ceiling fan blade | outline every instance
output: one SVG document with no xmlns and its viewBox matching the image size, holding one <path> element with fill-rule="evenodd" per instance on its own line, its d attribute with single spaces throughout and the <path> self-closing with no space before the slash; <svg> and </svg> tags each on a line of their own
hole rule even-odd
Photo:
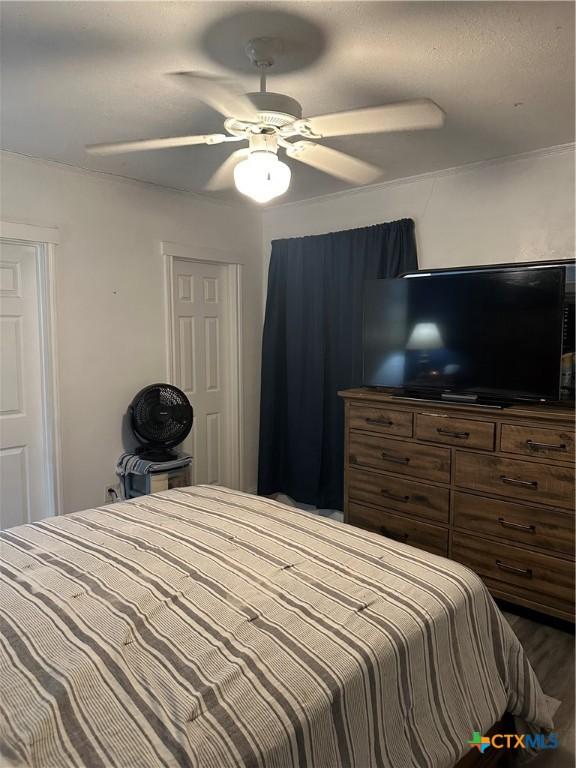
<svg viewBox="0 0 576 768">
<path fill-rule="evenodd" d="M 133 152 L 138 151 L 170 148 L 203 144 L 215 144 L 222 143 L 230 138 L 222 134 L 211 134 L 209 135 L 195 135 L 153 139 L 146 139 L 123 142 L 104 143 L 89 145 L 85 148 L 88 153 L 99 155 L 109 155 Z"/>
<path fill-rule="evenodd" d="M 192 71 L 184 72 L 169 73 L 168 76 L 174 81 L 186 86 L 195 97 L 204 102 L 228 118 L 232 117 L 247 121 L 256 121 L 258 112 L 252 102 L 237 82 L 227 78 Z"/>
<path fill-rule="evenodd" d="M 328 174 L 357 185 L 364 185 L 376 181 L 382 174 L 382 169 L 332 148 L 309 141 L 299 141 L 284 147 L 288 156 L 313 167 Z"/>
<path fill-rule="evenodd" d="M 381 106 L 324 115 L 304 119 L 314 133 L 324 137 L 359 134 L 440 128 L 444 124 L 445 114 L 441 108 L 428 98 L 389 104 Z"/>
<path fill-rule="evenodd" d="M 229 188 L 234 185 L 234 178 L 233 174 L 235 165 L 250 154 L 249 148 L 244 148 L 235 151 L 223 162 L 211 177 L 204 188 L 209 191 L 215 191 Z"/>
</svg>

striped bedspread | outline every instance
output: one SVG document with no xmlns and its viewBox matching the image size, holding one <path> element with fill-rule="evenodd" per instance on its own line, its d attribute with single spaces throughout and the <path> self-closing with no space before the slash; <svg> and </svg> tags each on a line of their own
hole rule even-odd
<svg viewBox="0 0 576 768">
<path fill-rule="evenodd" d="M 485 731 L 508 710 L 534 727 L 552 727 L 544 696 L 517 639 L 477 577 L 461 565 L 394 541 L 256 497 L 210 485 L 166 492 L 8 530 L 1 534 L 0 581 L 0 741 L 3 766 L 126 768 L 166 766 L 292 768 L 438 768 L 452 766 L 466 751 L 473 731 Z"/>
</svg>

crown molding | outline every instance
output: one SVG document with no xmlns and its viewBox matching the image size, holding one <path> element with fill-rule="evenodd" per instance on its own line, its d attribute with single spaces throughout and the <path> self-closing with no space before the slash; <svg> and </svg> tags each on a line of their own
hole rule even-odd
<svg viewBox="0 0 576 768">
<path fill-rule="evenodd" d="M 7 150 L 0 149 L 0 159 L 6 156 L 29 162 L 37 165 L 54 168 L 101 181 L 115 181 L 120 183 L 147 189 L 151 188 L 192 198 L 200 202 L 218 207 L 241 209 L 246 209 L 252 206 L 239 200 L 237 203 L 214 199 L 202 194 L 181 188 L 164 185 L 153 182 L 140 180 L 117 174 L 89 169 L 74 165 Z"/>
<path fill-rule="evenodd" d="M 359 196 L 407 184 L 447 177 L 506 163 L 540 158 L 563 153 L 574 153 L 576 149 L 576 142 L 566 143 L 566 144 L 550 146 L 512 155 L 507 155 L 423 173 L 381 182 L 366 186 L 353 188 L 336 192 L 285 203 L 272 203 L 263 209 L 263 215 L 281 210 L 295 208 L 316 203 Z"/>
<path fill-rule="evenodd" d="M 280 210 L 295 208 L 315 203 L 359 196 L 407 184 L 446 177 L 506 163 L 538 158 L 565 153 L 573 153 L 576 149 L 576 141 L 566 144 L 550 146 L 512 155 L 501 156 L 415 175 L 393 179 L 362 187 L 358 187 L 284 203 L 271 203 L 259 209 L 264 219 L 266 214 Z M 44 166 L 51 167 L 103 181 L 113 181 L 146 189 L 156 189 L 185 196 L 219 208 L 254 210 L 252 205 L 241 200 L 237 202 L 217 200 L 203 194 L 180 188 L 137 179 L 107 172 L 93 170 L 70 164 L 6 150 L 0 149 L 0 158 L 7 156 Z"/>
</svg>

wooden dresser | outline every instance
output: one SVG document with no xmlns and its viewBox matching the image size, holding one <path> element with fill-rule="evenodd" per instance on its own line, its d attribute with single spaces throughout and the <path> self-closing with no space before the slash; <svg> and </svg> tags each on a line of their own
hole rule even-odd
<svg viewBox="0 0 576 768">
<path fill-rule="evenodd" d="M 495 597 L 574 622 L 574 411 L 544 406 L 520 406 L 501 409 L 403 399 L 368 389 L 353 389 L 338 393 L 344 398 L 346 415 L 344 521 L 461 562 L 479 574 Z"/>
</svg>

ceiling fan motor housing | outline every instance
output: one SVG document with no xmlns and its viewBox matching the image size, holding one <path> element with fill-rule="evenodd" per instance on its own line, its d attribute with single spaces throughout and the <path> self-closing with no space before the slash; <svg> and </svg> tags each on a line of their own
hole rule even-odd
<svg viewBox="0 0 576 768">
<path fill-rule="evenodd" d="M 302 117 L 302 106 L 297 100 L 289 96 L 283 94 L 271 92 L 255 92 L 246 94 L 258 110 L 258 117 L 261 122 L 270 125 L 278 127 L 283 127 Z"/>
</svg>

